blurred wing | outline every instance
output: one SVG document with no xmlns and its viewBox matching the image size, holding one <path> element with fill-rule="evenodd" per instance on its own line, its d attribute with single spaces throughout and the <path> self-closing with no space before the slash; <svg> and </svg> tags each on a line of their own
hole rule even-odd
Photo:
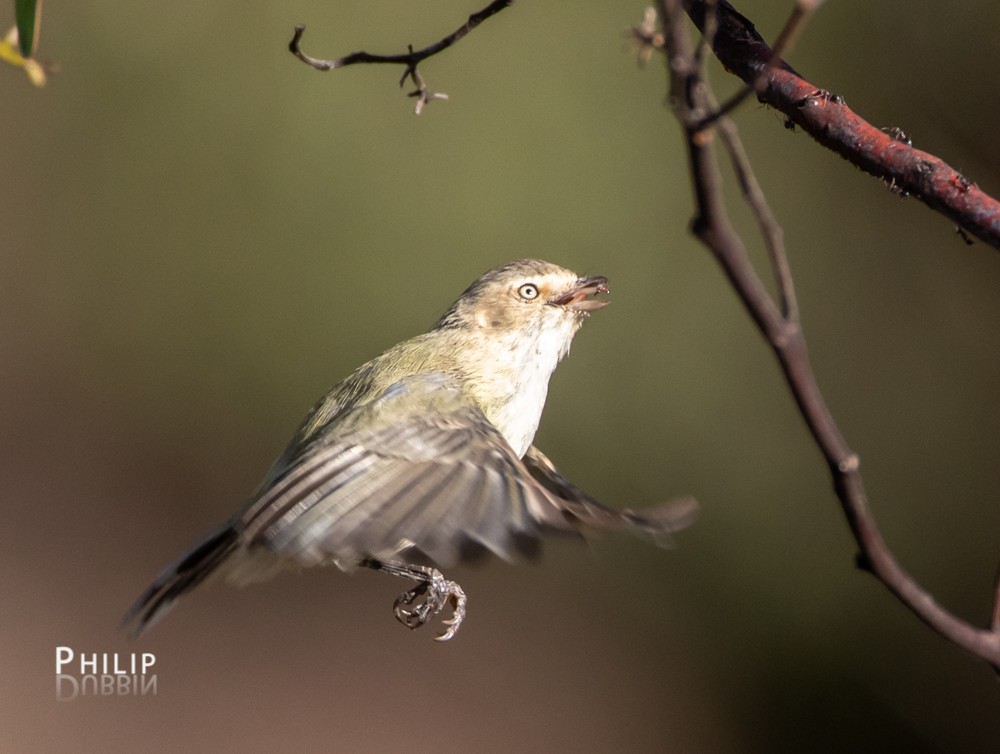
<svg viewBox="0 0 1000 754">
<path fill-rule="evenodd" d="M 630 509 L 617 510 L 604 505 L 577 486 L 563 475 L 545 454 L 532 445 L 526 452 L 522 460 L 526 469 L 538 483 L 556 498 L 558 506 L 566 520 L 575 521 L 580 528 L 622 530 L 650 538 L 659 544 L 667 546 L 670 542 L 670 534 L 692 524 L 697 514 L 697 502 L 692 498 L 678 498 L 637 512 Z"/>
<path fill-rule="evenodd" d="M 446 375 L 432 374 L 408 378 L 392 385 L 377 399 L 341 415 L 290 458 L 237 522 L 245 541 L 308 565 L 331 560 L 348 569 L 364 558 L 428 563 L 444 567 L 487 550 L 507 559 L 537 551 L 539 534 L 545 529 L 573 530 L 548 492 L 533 479 L 500 433 Z"/>
</svg>

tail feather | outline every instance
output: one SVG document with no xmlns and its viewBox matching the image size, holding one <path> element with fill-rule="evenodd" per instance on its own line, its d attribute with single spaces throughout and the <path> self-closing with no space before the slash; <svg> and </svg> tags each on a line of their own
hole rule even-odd
<svg viewBox="0 0 1000 754">
<path fill-rule="evenodd" d="M 122 623 L 131 639 L 135 639 L 165 616 L 179 597 L 193 589 L 210 575 L 238 547 L 238 534 L 232 526 L 228 525 L 207 538 L 162 572 L 134 603 L 124 617 Z"/>
<path fill-rule="evenodd" d="M 696 498 L 690 497 L 682 497 L 665 501 L 659 504 L 638 510 L 626 509 L 619 511 L 620 517 L 632 533 L 648 538 L 661 547 L 670 547 L 672 542 L 670 535 L 693 524 L 698 514 L 699 508 Z"/>
</svg>

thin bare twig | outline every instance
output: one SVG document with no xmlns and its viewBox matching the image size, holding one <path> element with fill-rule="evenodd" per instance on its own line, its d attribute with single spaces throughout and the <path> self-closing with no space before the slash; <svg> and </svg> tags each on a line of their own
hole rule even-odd
<svg viewBox="0 0 1000 754">
<path fill-rule="evenodd" d="M 745 200 L 752 209 L 769 254 L 781 305 L 781 313 L 787 320 L 798 321 L 799 313 L 793 278 L 785 250 L 783 230 L 775 217 L 757 180 L 734 123 L 723 115 L 707 79 L 705 69 L 704 50 L 710 47 L 716 26 L 709 22 L 695 49 L 693 67 L 697 72 L 696 79 L 701 99 L 706 107 L 697 109 L 700 114 L 706 108 L 710 114 L 688 124 L 691 135 L 704 134 L 709 126 L 715 124 L 725 146 Z M 799 2 L 820 2 L 823 0 L 799 0 Z M 717 0 L 706 0 L 711 7 Z M 694 97 L 689 101 L 694 102 L 699 97 Z"/>
<path fill-rule="evenodd" d="M 753 211 L 769 254 L 774 272 L 781 305 L 781 312 L 786 320 L 798 322 L 799 312 L 792 273 L 785 249 L 783 229 L 775 217 L 757 180 L 734 123 L 729 118 L 721 118 L 716 124 L 740 185 L 745 199 Z"/>
<path fill-rule="evenodd" d="M 1000 576 L 997 582 L 989 629 L 977 628 L 937 604 L 930 593 L 904 570 L 883 540 L 869 506 L 859 467 L 859 458 L 846 443 L 820 391 L 811 366 L 803 332 L 795 310 L 790 273 L 778 267 L 779 289 L 783 276 L 792 299 L 779 311 L 757 276 L 742 241 L 731 226 L 724 203 L 714 145 L 714 129 L 702 126 L 704 114 L 714 108 L 709 84 L 703 80 L 686 27 L 682 23 L 681 0 L 658 0 L 670 86 L 670 99 L 675 113 L 684 130 L 696 207 L 693 232 L 714 254 L 751 316 L 774 351 L 801 414 L 829 466 L 837 496 L 859 548 L 858 564 L 876 576 L 903 604 L 940 635 L 986 661 L 1000 672 Z M 755 195 L 758 191 L 731 122 L 724 118 L 719 121 L 744 188 L 765 235 L 780 253 L 771 257 L 777 265 L 786 264 L 779 235 L 775 236 L 770 213 Z"/>
<path fill-rule="evenodd" d="M 709 12 L 706 16 L 706 27 L 697 44 L 694 53 L 694 63 L 701 70 L 707 59 L 707 51 L 711 49 L 711 41 L 714 36 L 715 30 L 714 13 Z M 719 0 L 706 0 L 706 3 L 713 8 L 715 4 Z M 705 78 L 701 75 L 700 78 Z"/>
<path fill-rule="evenodd" d="M 913 195 L 932 209 L 946 216 L 962 230 L 1000 249 L 1000 203 L 956 170 L 934 155 L 918 150 L 867 122 L 847 107 L 843 100 L 807 81 L 785 63 L 779 60 L 757 32 L 752 23 L 723 0 L 683 0 L 684 9 L 698 28 L 704 32 L 708 23 L 707 15 L 713 12 L 716 30 L 712 38 L 712 49 L 725 68 L 753 87 L 762 73 L 766 76 L 764 86 L 754 89 L 760 101 L 778 110 L 817 141 L 865 171 L 889 184 L 895 192 Z"/>
<path fill-rule="evenodd" d="M 376 54 L 360 51 L 332 59 L 322 59 L 314 58 L 301 51 L 300 44 L 305 28 L 304 24 L 296 26 L 289 47 L 290 52 L 303 62 L 320 71 L 336 70 L 353 64 L 396 64 L 405 66 L 405 72 L 400 81 L 401 87 L 408 77 L 418 89 L 408 95 L 417 98 L 415 111 L 418 116 L 427 102 L 440 99 L 449 99 L 445 93 L 429 93 L 416 67 L 425 60 L 454 45 L 484 21 L 512 4 L 514 0 L 494 0 L 484 8 L 470 15 L 465 23 L 453 32 L 437 42 L 419 50 L 415 50 L 409 45 L 408 52 L 399 54 Z"/>
</svg>

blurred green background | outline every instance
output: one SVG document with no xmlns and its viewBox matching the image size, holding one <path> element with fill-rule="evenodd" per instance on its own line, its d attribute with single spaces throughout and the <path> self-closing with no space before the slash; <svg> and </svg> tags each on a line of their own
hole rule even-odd
<svg viewBox="0 0 1000 754">
<path fill-rule="evenodd" d="M 38 57 L 57 60 L 62 71 L 38 91 L 15 68 L 0 66 L 0 265 L 0 455 L 2 459 L 0 751 L 387 751 L 980 752 L 996 751 L 1000 690 L 990 670 L 932 634 L 853 564 L 854 549 L 822 464 L 765 347 L 707 253 L 686 233 L 692 205 L 678 129 L 665 106 L 665 74 L 656 60 L 640 70 L 621 33 L 642 17 L 642 2 L 517 3 L 421 69 L 431 88 L 452 96 L 415 119 L 394 67 L 368 66 L 321 74 L 296 61 L 285 49 L 295 23 L 307 24 L 303 50 L 323 58 L 363 49 L 390 53 L 436 40 L 484 2 L 111 3 L 47 4 Z M 232 512 L 252 490 L 314 400 L 361 361 L 428 326 L 471 280 L 496 263 L 531 255 L 611 279 L 613 305 L 590 320 L 554 380 L 538 443 L 579 484 L 612 505 L 641 505 L 687 493 L 701 499 L 702 517 L 668 552 L 612 536 L 588 549 L 555 542 L 539 567 L 502 565 L 451 573 L 470 591 L 470 616 L 458 639 L 442 647 L 428 630 L 407 634 L 389 615 L 399 584 L 378 575 L 312 571 L 241 591 L 216 586 L 197 593 L 135 645 L 116 630 L 120 615 L 158 570 Z M 781 115 L 750 102 L 736 116 L 762 182 L 784 227 L 820 385 L 862 465 L 875 512 L 897 556 L 948 608 L 984 623 L 1000 551 L 1000 294 L 1000 254 L 981 243 L 966 247 L 945 219 L 887 189 L 783 124 Z M 790 61 L 877 125 L 899 127 L 996 196 L 1000 189 L 996 118 L 1000 95 L 999 7 L 984 0 L 945 12 L 938 2 L 870 3 L 853 0 L 823 6 Z M 54 700 L 55 646 L 90 652 L 155 652 L 159 695 Z M 739 7 L 773 40 L 791 3 L 744 2 Z M 763 260 L 750 217 L 732 202 L 756 258 Z M 722 94 L 736 84 L 715 69 Z"/>
</svg>

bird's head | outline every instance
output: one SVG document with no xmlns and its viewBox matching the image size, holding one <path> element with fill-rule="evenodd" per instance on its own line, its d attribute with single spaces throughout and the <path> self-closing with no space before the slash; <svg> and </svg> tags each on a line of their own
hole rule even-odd
<svg viewBox="0 0 1000 754">
<path fill-rule="evenodd" d="M 603 276 L 581 277 L 569 270 L 541 260 L 525 259 L 504 264 L 487 272 L 469 286 L 438 322 L 437 328 L 489 329 L 521 334 L 532 340 L 542 337 L 561 345 L 562 353 L 568 348 L 573 336 L 589 313 L 607 305 L 608 301 L 595 298 L 597 294 L 608 293 L 607 279 Z"/>
</svg>

